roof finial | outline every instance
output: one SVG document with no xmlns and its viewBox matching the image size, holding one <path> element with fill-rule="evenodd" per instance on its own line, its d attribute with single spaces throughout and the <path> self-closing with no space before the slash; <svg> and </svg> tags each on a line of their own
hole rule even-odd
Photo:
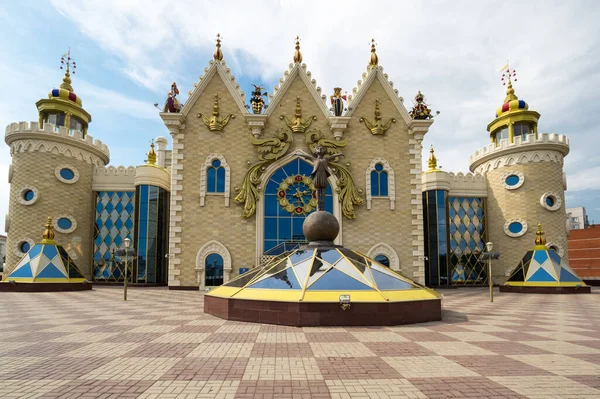
<svg viewBox="0 0 600 399">
<path fill-rule="evenodd" d="M 155 165 L 157 157 L 157 156 L 154 150 L 155 144 L 154 146 L 154 141 L 152 138 L 151 146 L 150 150 L 147 155 L 148 160 L 148 164 L 153 165 Z"/>
<path fill-rule="evenodd" d="M 371 53 L 369 65 L 371 69 L 376 68 L 378 65 L 378 57 L 376 53 L 376 44 L 374 38 L 373 38 L 371 42 Z"/>
<path fill-rule="evenodd" d="M 515 94 L 515 92 L 512 86 L 512 78 L 514 78 L 514 81 L 517 81 L 516 74 L 516 70 L 509 68 L 509 64 L 507 60 L 507 64 L 500 70 L 503 72 L 501 80 L 507 87 L 506 97 L 504 101 L 506 103 L 513 100 L 518 100 L 518 98 Z"/>
<path fill-rule="evenodd" d="M 538 223 L 538 229 L 536 233 L 536 237 L 535 242 L 536 246 L 545 246 L 546 244 L 546 240 L 544 237 L 544 232 L 542 231 L 542 227 L 541 223 Z"/>
<path fill-rule="evenodd" d="M 43 238 L 42 243 L 53 243 L 55 235 L 53 231 L 52 217 L 48 215 L 46 226 L 45 224 L 45 229 L 42 236 Z"/>
<path fill-rule="evenodd" d="M 68 52 L 64 54 L 61 58 L 61 64 L 60 69 L 65 69 L 62 67 L 66 67 L 65 74 L 63 78 L 63 82 L 61 83 L 60 87 L 69 91 L 73 91 L 71 84 L 71 80 L 70 76 L 71 68 L 74 75 L 75 74 L 76 64 L 75 60 L 71 60 L 70 53 L 70 47 Z"/>
<path fill-rule="evenodd" d="M 293 59 L 295 64 L 301 63 L 302 61 L 302 55 L 300 51 L 300 40 L 298 35 L 295 39 L 295 50 Z"/>
<path fill-rule="evenodd" d="M 430 151 L 430 156 L 428 160 L 429 171 L 430 170 L 436 170 L 437 168 L 437 159 L 435 156 L 434 152 L 434 148 L 435 147 L 431 146 Z"/>
<path fill-rule="evenodd" d="M 216 48 L 213 54 L 214 59 L 219 62 L 223 60 L 223 54 L 221 50 L 221 37 L 219 33 L 217 34 L 216 43 Z"/>
</svg>

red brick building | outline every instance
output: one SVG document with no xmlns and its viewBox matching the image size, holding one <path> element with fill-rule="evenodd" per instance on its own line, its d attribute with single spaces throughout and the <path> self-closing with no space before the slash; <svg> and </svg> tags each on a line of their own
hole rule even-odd
<svg viewBox="0 0 600 399">
<path fill-rule="evenodd" d="M 571 230 L 568 241 L 569 266 L 587 283 L 591 283 L 595 285 L 600 285 L 600 225 L 591 225 L 588 229 Z"/>
</svg>

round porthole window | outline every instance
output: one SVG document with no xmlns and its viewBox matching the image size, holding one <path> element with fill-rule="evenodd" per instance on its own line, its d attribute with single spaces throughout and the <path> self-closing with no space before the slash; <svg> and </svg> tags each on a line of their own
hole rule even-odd
<svg viewBox="0 0 600 399">
<path fill-rule="evenodd" d="M 27 237 L 26 237 L 19 240 L 13 244 L 13 251 L 15 255 L 21 257 L 25 255 L 35 244 L 34 241 Z"/>
<path fill-rule="evenodd" d="M 216 159 L 212 161 L 212 166 L 215 168 L 219 168 L 221 165 L 221 161 L 218 159 Z"/>
<path fill-rule="evenodd" d="M 511 237 L 519 237 L 525 234 L 527 230 L 527 223 L 520 219 L 513 219 L 506 222 L 504 226 L 504 230 L 507 235 Z"/>
<path fill-rule="evenodd" d="M 73 232 L 76 228 L 77 224 L 75 220 L 72 216 L 68 215 L 59 215 L 53 219 L 53 225 L 56 230 L 61 233 L 69 233 Z"/>
<path fill-rule="evenodd" d="M 520 172 L 516 171 L 512 171 L 504 174 L 502 180 L 504 187 L 509 190 L 514 190 L 518 188 L 523 185 L 524 181 L 524 175 Z"/>
<path fill-rule="evenodd" d="M 547 192 L 542 195 L 540 199 L 540 205 L 544 208 L 551 211 L 555 211 L 561 208 L 562 202 L 561 198 L 555 193 L 551 192 Z"/>
<path fill-rule="evenodd" d="M 74 166 L 70 165 L 58 165 L 55 170 L 55 175 L 58 180 L 64 183 L 68 184 L 72 184 L 78 181 L 79 177 L 79 172 Z"/>
<path fill-rule="evenodd" d="M 38 190 L 34 187 L 26 185 L 21 188 L 17 199 L 20 204 L 27 205 L 31 205 L 35 203 L 39 198 L 39 194 Z"/>
</svg>

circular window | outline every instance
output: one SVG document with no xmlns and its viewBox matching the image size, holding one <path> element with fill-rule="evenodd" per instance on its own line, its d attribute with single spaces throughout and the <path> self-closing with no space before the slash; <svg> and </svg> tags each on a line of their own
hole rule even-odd
<svg viewBox="0 0 600 399">
<path fill-rule="evenodd" d="M 24 237 L 13 244 L 13 251 L 15 255 L 21 257 L 25 255 L 35 244 L 35 242 L 29 238 L 28 237 Z"/>
<path fill-rule="evenodd" d="M 551 211 L 555 211 L 561 208 L 562 202 L 561 198 L 555 193 L 551 192 L 547 192 L 542 195 L 540 199 L 540 205 L 544 208 Z"/>
<path fill-rule="evenodd" d="M 71 233 L 77 228 L 77 224 L 75 220 L 72 216 L 68 215 L 59 215 L 53 219 L 53 225 L 56 230 L 61 233 Z"/>
<path fill-rule="evenodd" d="M 507 235 L 511 237 L 519 237 L 525 234 L 527 230 L 527 223 L 520 219 L 513 219 L 507 221 L 504 225 L 504 230 Z"/>
<path fill-rule="evenodd" d="M 69 184 L 73 184 L 78 181 L 79 177 L 79 172 L 74 166 L 65 164 L 63 165 L 58 165 L 55 170 L 55 175 L 58 180 L 64 183 Z"/>
<path fill-rule="evenodd" d="M 27 253 L 31 247 L 29 243 L 27 241 L 23 241 L 21 242 L 20 242 L 18 247 L 21 252 L 23 253 Z"/>
<path fill-rule="evenodd" d="M 524 175 L 520 172 L 516 171 L 512 171 L 504 174 L 502 180 L 504 187 L 509 190 L 514 190 L 518 188 L 523 185 L 524 181 Z"/>
<path fill-rule="evenodd" d="M 384 255 L 378 255 L 376 256 L 375 256 L 374 260 L 383 265 L 387 267 L 390 267 L 390 261 L 388 257 Z"/>
<path fill-rule="evenodd" d="M 559 244 L 555 244 L 555 243 L 550 242 L 545 245 L 547 246 L 549 250 L 551 250 L 555 251 L 558 255 L 562 257 L 563 256 L 563 252 L 562 248 Z"/>
<path fill-rule="evenodd" d="M 18 198 L 18 202 L 24 205 L 30 205 L 35 203 L 38 199 L 39 198 L 39 194 L 38 190 L 34 187 L 26 185 L 21 188 L 19 194 Z"/>
<path fill-rule="evenodd" d="M 218 159 L 216 159 L 212 161 L 212 166 L 216 168 L 220 167 L 221 165 L 221 161 Z"/>
<path fill-rule="evenodd" d="M 376 164 L 375 166 L 375 170 L 379 172 L 381 172 L 383 169 L 383 165 L 381 164 Z"/>
</svg>

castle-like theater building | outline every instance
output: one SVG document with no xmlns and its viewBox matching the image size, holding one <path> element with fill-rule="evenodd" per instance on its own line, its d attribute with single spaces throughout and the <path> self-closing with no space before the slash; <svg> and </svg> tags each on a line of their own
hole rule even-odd
<svg viewBox="0 0 600 399">
<path fill-rule="evenodd" d="M 12 163 L 9 170 L 10 202 L 6 223 L 8 235 L 6 263 L 10 271 L 39 237 L 48 215 L 52 215 L 56 241 L 62 244 L 89 280 L 115 283 L 123 280 L 124 261 L 114 252 L 130 237 L 137 255 L 130 272 L 132 283 L 151 285 L 167 284 L 171 289 L 195 289 L 219 285 L 277 255 L 305 242 L 301 223 L 316 207 L 312 173 L 315 147 L 324 147 L 332 160 L 324 207 L 339 219 L 341 230 L 336 242 L 360 251 L 410 278 L 432 286 L 486 284 L 489 276 L 480 256 L 489 240 L 502 257 L 493 263 L 492 281 L 502 284 L 534 241 L 536 225 L 542 222 L 549 245 L 567 257 L 567 232 L 564 196 L 566 185 L 562 159 L 570 152 L 566 136 L 538 132 L 539 115 L 515 95 L 508 71 L 506 97 L 487 128 L 489 135 L 470 157 L 471 174 L 455 173 L 439 170 L 433 150 L 423 153 L 422 140 L 433 124 L 432 114 L 420 92 L 409 109 L 381 66 L 373 44 L 369 64 L 350 96 L 341 96 L 341 89 L 327 97 L 307 69 L 297 42 L 293 61 L 265 103 L 262 88 L 257 86 L 249 102 L 225 63 L 219 40 L 212 60 L 182 106 L 175 84 L 160 115 L 172 140 L 159 136 L 148 153 L 144 165 L 111 167 L 108 147 L 87 133 L 92 119 L 73 89 L 68 64 L 62 84 L 37 103 L 38 121 L 14 123 L 6 127 L 5 141 L 11 147 Z M 147 150 L 140 148 L 140 160 Z M 422 169 L 424 155 L 428 166 Z"/>
</svg>

